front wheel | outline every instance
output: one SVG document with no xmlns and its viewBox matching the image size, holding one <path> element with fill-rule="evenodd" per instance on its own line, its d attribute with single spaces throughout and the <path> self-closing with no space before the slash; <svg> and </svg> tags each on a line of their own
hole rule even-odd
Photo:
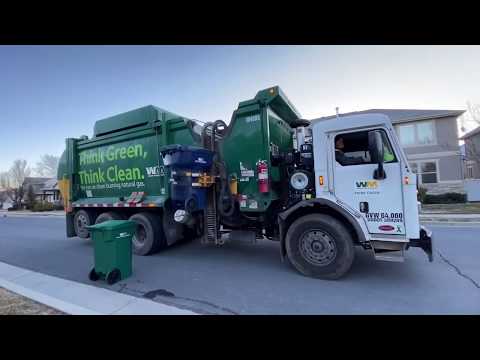
<svg viewBox="0 0 480 360">
<path fill-rule="evenodd" d="M 290 227 L 286 235 L 286 244 L 287 256 L 294 267 L 300 272 L 305 275 L 317 278 L 333 280 L 341 277 L 348 272 L 353 262 L 355 253 L 352 238 L 349 232 L 341 222 L 331 216 L 322 214 L 310 214 L 297 219 Z"/>
</svg>

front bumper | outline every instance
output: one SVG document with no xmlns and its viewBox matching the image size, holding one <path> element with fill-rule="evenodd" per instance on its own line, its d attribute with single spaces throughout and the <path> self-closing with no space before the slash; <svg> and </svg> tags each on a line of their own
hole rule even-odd
<svg viewBox="0 0 480 360">
<path fill-rule="evenodd" d="M 418 239 L 410 239 L 410 241 L 406 248 L 407 249 L 410 247 L 418 247 L 422 249 L 427 255 L 430 263 L 431 262 L 433 261 L 433 233 L 425 227 L 421 226 L 419 237 Z"/>
</svg>

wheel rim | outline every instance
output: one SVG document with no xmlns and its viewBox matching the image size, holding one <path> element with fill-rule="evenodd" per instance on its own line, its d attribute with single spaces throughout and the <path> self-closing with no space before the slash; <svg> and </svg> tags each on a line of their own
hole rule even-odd
<svg viewBox="0 0 480 360">
<path fill-rule="evenodd" d="M 146 236 L 147 236 L 145 228 L 141 225 L 139 224 L 135 233 L 133 237 L 133 242 L 137 244 L 139 246 L 143 246 Z"/>
<path fill-rule="evenodd" d="M 86 230 L 85 227 L 89 225 L 88 220 L 86 216 L 82 214 L 80 214 L 77 219 L 77 226 L 80 231 L 84 231 Z"/>
<path fill-rule="evenodd" d="M 301 237 L 299 243 L 299 249 L 303 258 L 310 263 L 317 266 L 325 266 L 333 262 L 337 254 L 337 249 L 334 239 L 327 233 L 318 229 L 313 229 L 305 232 Z"/>
</svg>

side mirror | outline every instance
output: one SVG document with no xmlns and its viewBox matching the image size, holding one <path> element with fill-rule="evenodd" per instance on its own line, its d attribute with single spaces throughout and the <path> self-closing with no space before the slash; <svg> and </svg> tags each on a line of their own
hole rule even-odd
<svg viewBox="0 0 480 360">
<path fill-rule="evenodd" d="M 373 178 L 377 180 L 381 180 L 386 178 L 386 174 L 383 167 L 384 157 L 384 148 L 382 136 L 380 131 L 376 130 L 368 132 L 369 151 L 372 163 L 378 164 L 378 168 L 374 171 Z"/>
</svg>

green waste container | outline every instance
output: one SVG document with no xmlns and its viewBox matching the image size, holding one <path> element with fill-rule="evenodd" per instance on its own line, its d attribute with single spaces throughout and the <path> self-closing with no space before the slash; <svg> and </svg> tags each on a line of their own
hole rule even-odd
<svg viewBox="0 0 480 360">
<path fill-rule="evenodd" d="M 89 275 L 90 280 L 95 281 L 99 279 L 104 279 L 110 285 L 120 280 L 129 277 L 132 273 L 132 238 L 136 230 L 137 223 L 133 221 L 121 220 L 110 220 L 98 224 L 86 227 L 90 230 L 94 246 L 94 266 Z"/>
</svg>

